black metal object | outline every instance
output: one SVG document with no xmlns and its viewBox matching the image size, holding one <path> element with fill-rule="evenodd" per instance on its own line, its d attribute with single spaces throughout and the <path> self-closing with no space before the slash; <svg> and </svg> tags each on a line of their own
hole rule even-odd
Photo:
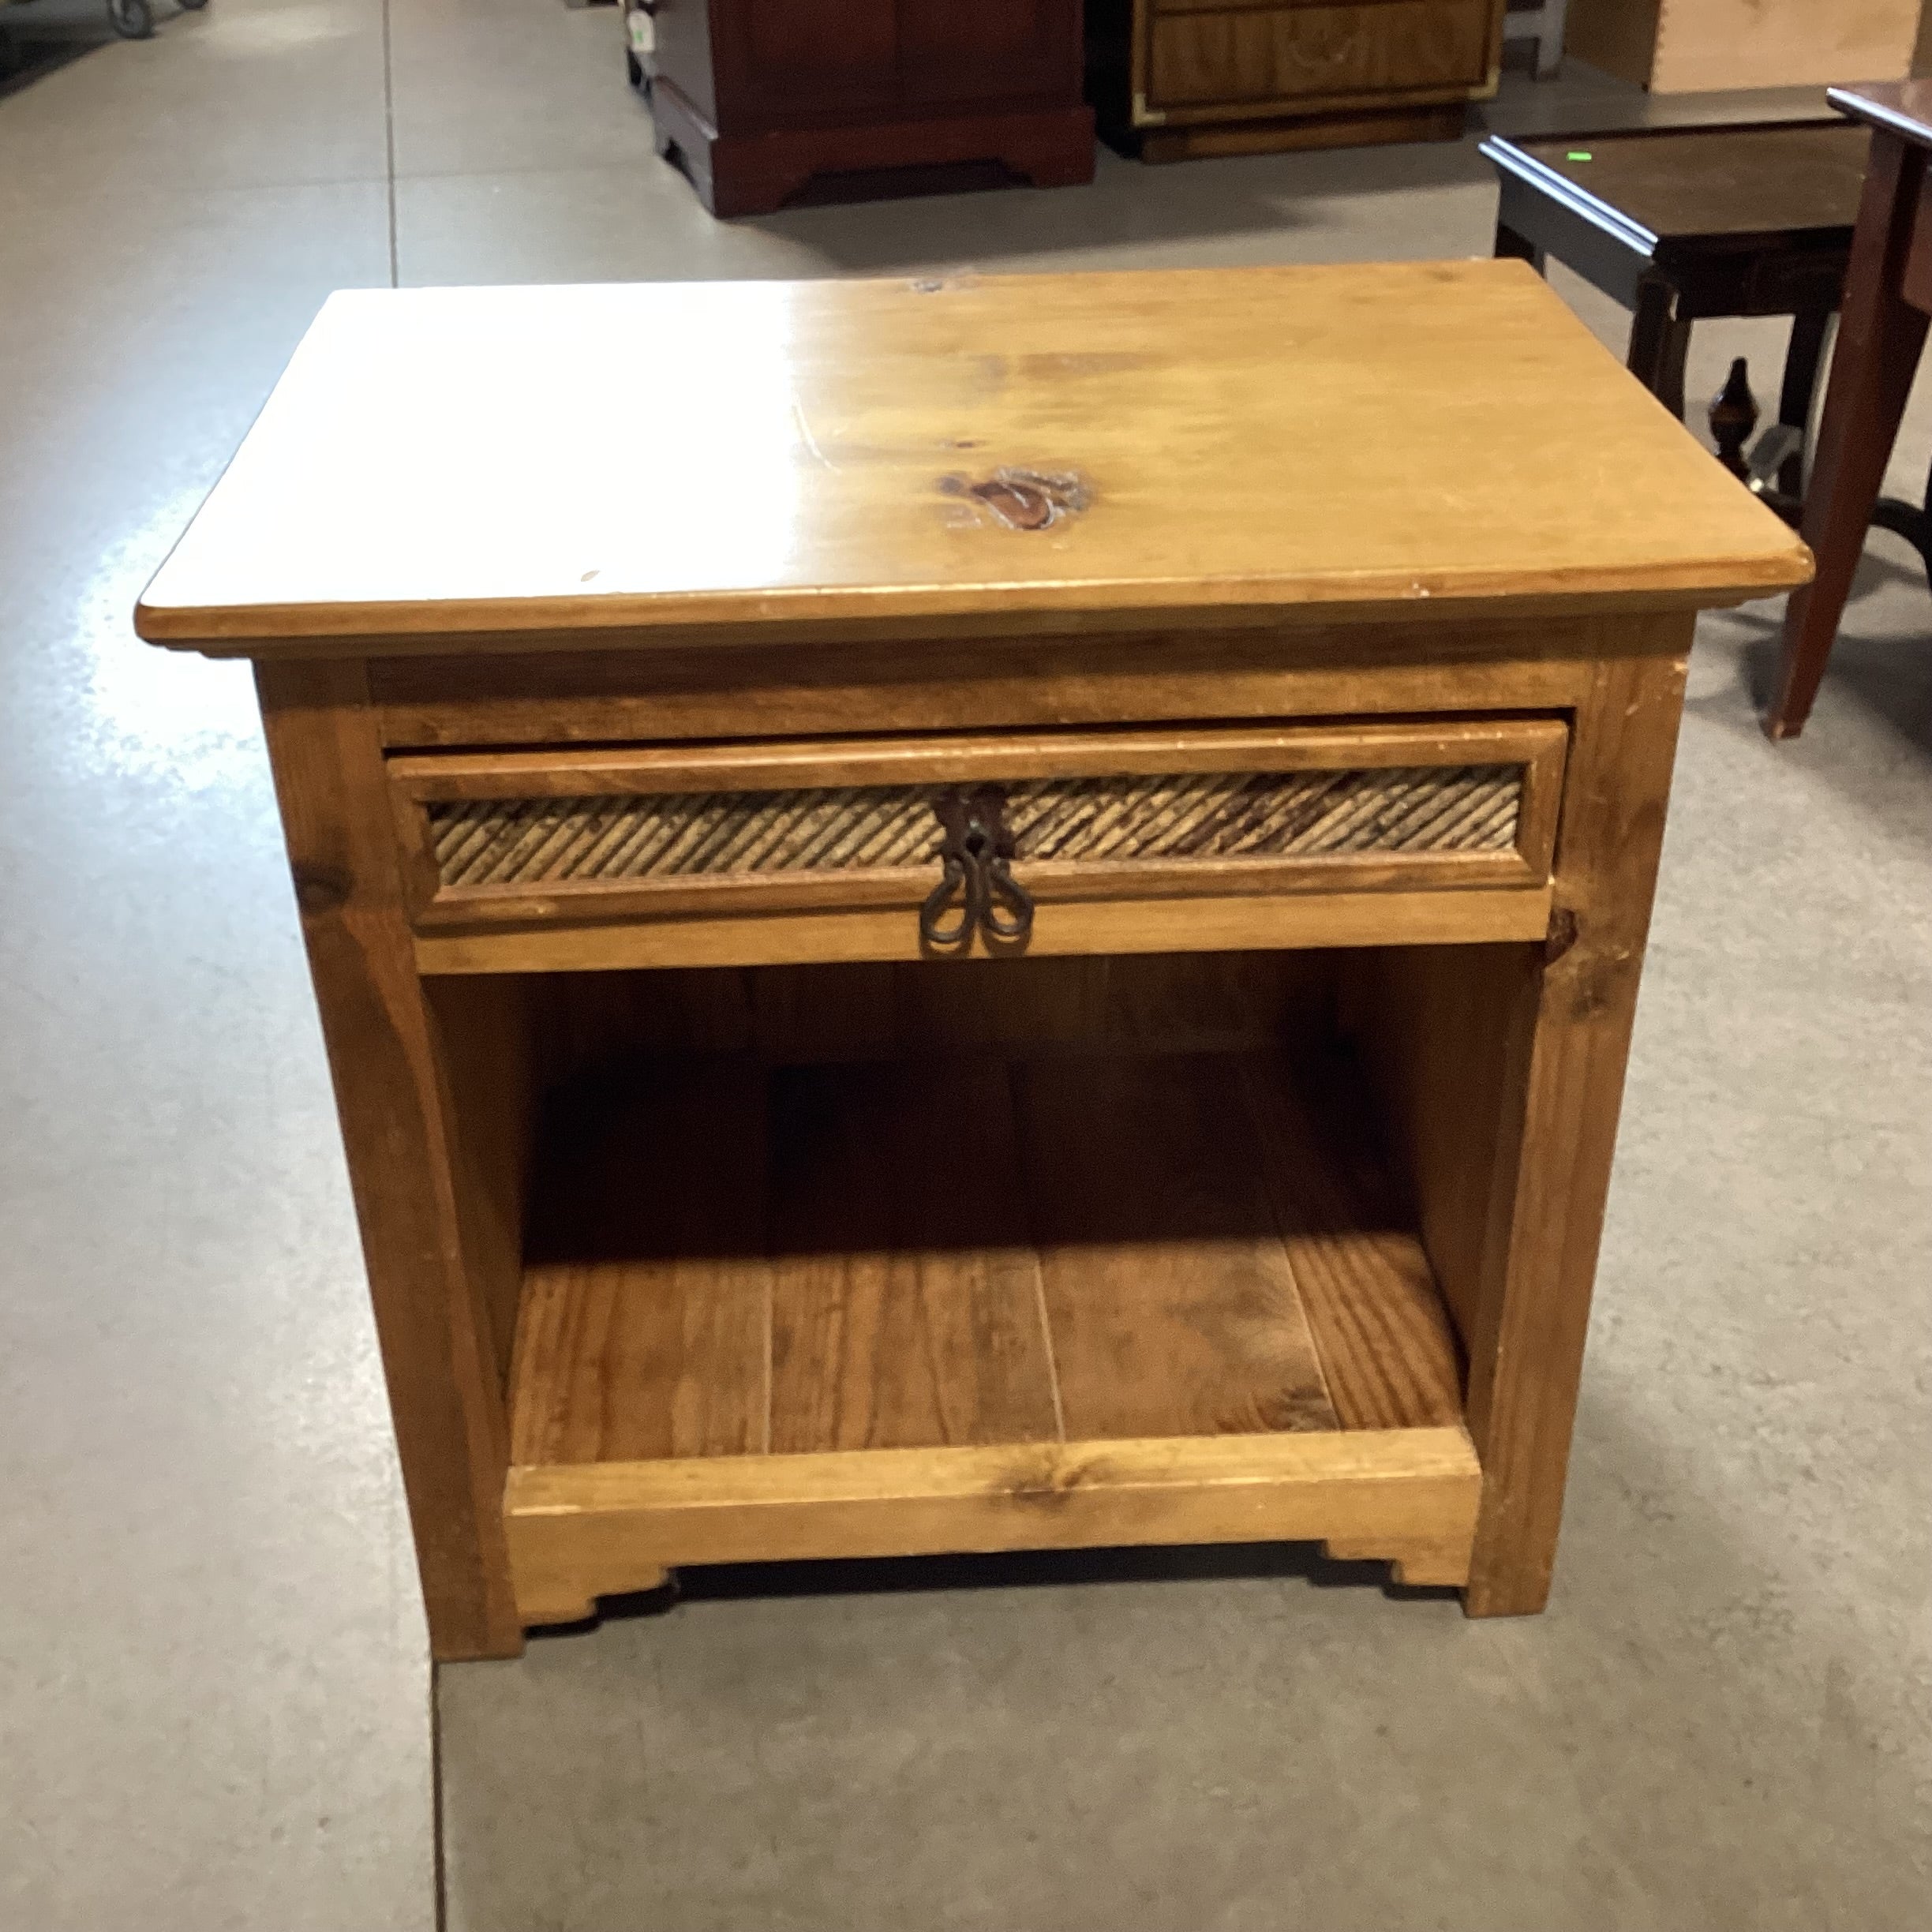
<svg viewBox="0 0 1932 1932">
<path fill-rule="evenodd" d="M 940 794 L 933 806 L 943 831 L 942 879 L 920 908 L 919 931 L 924 945 L 935 949 L 969 949 L 975 934 L 1007 945 L 1021 945 L 1031 934 L 1035 905 L 1030 894 L 1013 877 L 1010 867 L 1015 852 L 1014 837 L 1005 822 L 1005 794 L 998 785 L 982 784 L 968 790 L 956 788 Z"/>
<path fill-rule="evenodd" d="M 1720 463 L 1735 476 L 1743 481 L 1750 474 L 1744 449 L 1757 426 L 1761 412 L 1749 383 L 1747 358 L 1734 358 L 1727 380 L 1709 406 L 1708 418 Z"/>
</svg>

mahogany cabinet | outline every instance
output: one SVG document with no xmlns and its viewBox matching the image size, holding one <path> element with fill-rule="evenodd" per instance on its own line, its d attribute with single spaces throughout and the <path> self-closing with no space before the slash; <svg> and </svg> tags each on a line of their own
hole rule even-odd
<svg viewBox="0 0 1932 1932">
<path fill-rule="evenodd" d="M 1109 137 L 1150 160 L 1459 137 L 1467 102 L 1493 94 L 1499 72 L 1505 0 L 1091 0 L 1096 97 Z"/>
<path fill-rule="evenodd" d="M 818 178 L 978 163 L 996 163 L 1038 186 L 1088 181 L 1093 167 L 1091 110 L 1083 103 L 1082 0 L 657 0 L 650 92 L 661 153 L 683 165 L 709 209 L 724 217 L 773 211 Z"/>
</svg>

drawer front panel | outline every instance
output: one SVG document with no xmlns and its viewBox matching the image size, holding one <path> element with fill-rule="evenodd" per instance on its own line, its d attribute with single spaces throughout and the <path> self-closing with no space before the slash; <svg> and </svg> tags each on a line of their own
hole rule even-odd
<svg viewBox="0 0 1932 1932">
<path fill-rule="evenodd" d="M 1155 15 L 1150 28 L 1148 100 L 1161 109 L 1229 103 L 1301 101 L 1336 96 L 1481 87 L 1487 81 L 1492 53 L 1492 9 L 1486 0 L 1391 0 L 1374 6 L 1317 6 Z"/>
<path fill-rule="evenodd" d="M 403 755 L 389 761 L 414 921 L 423 935 L 657 924 L 664 946 L 680 922 L 749 921 L 804 913 L 835 957 L 916 957 L 923 948 L 918 911 L 949 874 L 959 883 L 963 833 L 976 827 L 981 843 L 965 874 L 997 858 L 1039 915 L 1028 941 L 1047 951 L 1089 950 L 1084 934 L 1145 927 L 1144 950 L 1274 943 L 1285 900 L 1388 899 L 1376 927 L 1400 922 L 1395 900 L 1498 893 L 1525 937 L 1547 895 L 1567 727 L 1550 718 L 766 744 Z M 663 963 L 700 963 L 659 950 Z"/>
<path fill-rule="evenodd" d="M 1005 820 L 1014 835 L 1016 862 L 1050 860 L 1118 867 L 1148 860 L 1316 858 L 1346 855 L 1515 852 L 1521 825 L 1525 767 L 1506 764 L 1300 773 L 1267 772 L 1020 781 L 1005 789 Z M 926 786 L 435 802 L 427 810 L 440 888 L 454 893 L 489 887 L 676 878 L 868 873 L 930 867 L 939 860 L 945 833 L 936 808 L 951 787 Z"/>
</svg>

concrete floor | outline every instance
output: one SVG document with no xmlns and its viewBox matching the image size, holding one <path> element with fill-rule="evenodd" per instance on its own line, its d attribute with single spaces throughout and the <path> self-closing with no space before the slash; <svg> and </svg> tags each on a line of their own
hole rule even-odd
<svg viewBox="0 0 1932 1932">
<path fill-rule="evenodd" d="M 1879 537 L 1810 731 L 1776 750 L 1755 729 L 1777 607 L 1712 620 L 1701 639 L 1607 1243 L 1556 1601 L 1541 1620 L 1472 1627 L 1440 1596 L 1385 1594 L 1374 1571 L 1309 1565 L 1297 1550 L 712 1578 L 675 1612 L 537 1642 L 522 1663 L 447 1670 L 439 1688 L 447 1924 L 463 1932 L 612 1927 L 1371 1929 L 1907 1928 L 1931 1912 L 1931 1329 L 1932 608 L 1902 546 Z M 431 1685 L 339 1153 L 246 672 L 144 650 L 126 613 L 327 290 L 346 284 L 1305 260 L 1486 253 L 1494 192 L 1470 145 L 1139 169 L 1105 155 L 1093 188 L 818 210 L 720 228 L 657 162 L 618 64 L 616 18 L 535 0 L 220 0 L 140 44 L 99 43 L 94 9 L 60 0 L 61 51 L 0 95 L 0 1927 L 417 1929 L 438 1922 Z M 1600 124 L 1642 104 L 1582 74 L 1548 90 L 1515 81 L 1492 115 L 1503 125 Z M 1773 366 L 1775 328 L 1701 331 L 1692 389 L 1709 394 L 1734 347 Z M 1932 396 L 1920 397 L 1896 474 L 1924 477 Z M 1624 319 L 1562 282 L 1609 342 Z"/>
</svg>

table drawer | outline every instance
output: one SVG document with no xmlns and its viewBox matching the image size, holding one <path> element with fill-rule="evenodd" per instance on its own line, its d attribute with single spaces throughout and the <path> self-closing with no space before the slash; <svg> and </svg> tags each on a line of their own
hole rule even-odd
<svg viewBox="0 0 1932 1932">
<path fill-rule="evenodd" d="M 1512 930 L 1481 936 L 1527 936 L 1546 901 L 1567 727 L 1554 719 L 1383 723 L 393 756 L 389 762 L 413 915 L 425 967 L 449 970 L 627 963 L 700 964 L 788 957 L 897 957 L 979 950 L 1178 950 L 1367 940 L 1330 937 L 1316 902 L 1459 898 L 1472 917 L 1507 907 Z M 605 930 L 573 949 L 517 939 L 564 927 Z M 1372 915 L 1378 929 L 1402 916 L 1385 904 Z M 1451 937 L 1425 918 L 1414 938 Z"/>
<path fill-rule="evenodd" d="M 1150 24 L 1148 98 L 1151 107 L 1166 108 L 1480 87 L 1487 80 L 1492 54 L 1492 7 L 1481 0 L 1383 0 L 1379 4 L 1238 6 L 1223 11 L 1159 11 Z"/>
</svg>

